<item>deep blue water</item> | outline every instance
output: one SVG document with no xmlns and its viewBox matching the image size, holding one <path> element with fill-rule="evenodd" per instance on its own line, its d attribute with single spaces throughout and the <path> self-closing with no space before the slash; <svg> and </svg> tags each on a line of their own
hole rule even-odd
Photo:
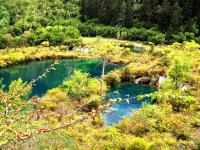
<svg viewBox="0 0 200 150">
<path fill-rule="evenodd" d="M 107 100 L 117 98 L 122 98 L 123 100 L 129 97 L 130 99 L 131 97 L 129 105 L 126 101 L 124 101 L 118 104 L 114 104 L 107 112 L 103 114 L 103 117 L 107 125 L 109 125 L 109 126 L 119 122 L 121 119 L 130 115 L 134 109 L 138 109 L 141 108 L 142 103 L 150 103 L 150 99 L 149 98 L 145 98 L 141 101 L 139 101 L 135 98 L 131 98 L 134 97 L 135 97 L 139 95 L 148 94 L 154 92 L 156 89 L 152 87 L 145 85 L 137 85 L 129 83 L 123 83 L 119 85 L 119 86 L 111 88 L 108 92 L 107 96 Z"/>
<path fill-rule="evenodd" d="M 37 81 L 35 86 L 33 88 L 32 96 L 35 95 L 41 96 L 46 93 L 46 91 L 53 88 L 58 86 L 58 85 L 62 84 L 63 80 L 69 77 L 71 68 L 73 68 L 80 71 L 89 73 L 92 77 L 96 76 L 100 76 L 102 71 L 102 62 L 98 60 L 77 59 L 75 60 L 60 60 L 58 65 L 55 66 L 56 70 L 52 70 L 52 71 L 48 73 L 47 77 L 46 77 L 41 80 Z M 14 80 L 20 78 L 24 81 L 30 81 L 36 78 L 44 73 L 45 69 L 49 68 L 54 61 L 52 60 L 44 60 L 46 61 L 33 62 L 25 64 L 14 65 L 4 69 L 0 69 L 0 80 L 2 77 L 3 82 L 8 89 L 8 85 Z M 122 118 L 127 116 L 131 113 L 133 109 L 137 109 L 141 107 L 142 102 L 137 101 L 136 99 L 132 99 L 129 104 L 125 102 L 119 104 L 115 104 L 111 109 L 115 111 L 108 110 L 102 115 L 105 119 L 107 125 L 112 125 L 115 123 L 119 122 Z M 149 86 L 137 85 L 126 83 L 121 83 L 118 87 L 114 87 L 109 90 L 107 94 L 107 99 L 112 98 L 120 98 L 124 99 L 128 95 L 132 97 L 142 94 L 152 93 L 155 89 Z M 107 64 L 105 73 L 120 67 L 120 65 Z M 118 90 L 119 94 L 113 93 L 113 92 Z M 146 98 L 144 101 L 149 102 Z"/>
<path fill-rule="evenodd" d="M 46 77 L 41 80 L 37 81 L 34 87 L 33 88 L 32 95 L 36 95 L 41 96 L 46 93 L 46 91 L 53 88 L 58 86 L 58 85 L 62 84 L 63 80 L 65 80 L 69 76 L 73 69 L 74 70 L 80 70 L 80 71 L 89 73 L 92 76 L 100 76 L 102 71 L 102 62 L 98 60 L 94 59 L 89 59 L 91 60 L 85 59 L 77 59 L 73 60 L 60 60 L 58 65 L 55 66 L 56 70 L 52 70 L 52 71 L 48 73 L 47 77 Z M 0 80 L 2 77 L 3 81 L 3 85 L 4 83 L 8 89 L 8 86 L 12 81 L 17 79 L 20 78 L 24 81 L 30 81 L 37 78 L 45 72 L 45 69 L 49 68 L 54 62 L 53 60 L 44 60 L 46 61 L 32 62 L 25 64 L 14 65 L 7 68 L 1 69 L 0 70 Z M 120 67 L 122 65 L 107 64 L 105 72 L 108 72 L 115 69 L 116 68 Z"/>
</svg>

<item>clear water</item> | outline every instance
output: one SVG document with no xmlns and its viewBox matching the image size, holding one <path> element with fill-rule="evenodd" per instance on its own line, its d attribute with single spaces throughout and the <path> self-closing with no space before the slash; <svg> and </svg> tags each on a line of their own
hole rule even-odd
<svg viewBox="0 0 200 150">
<path fill-rule="evenodd" d="M 71 68 L 85 72 L 89 73 L 92 76 L 100 76 L 102 71 L 102 62 L 98 60 L 88 60 L 86 59 L 80 60 L 60 60 L 58 65 L 55 66 L 56 70 L 52 70 L 47 76 L 47 77 L 42 79 L 37 82 L 33 89 L 32 95 L 36 95 L 41 96 L 45 94 L 47 90 L 51 89 L 58 86 L 58 85 L 62 84 L 63 80 L 67 79 L 69 77 Z M 14 80 L 20 78 L 24 81 L 30 81 L 36 78 L 44 73 L 45 69 L 49 68 L 54 61 L 52 60 L 44 60 L 46 61 L 33 62 L 26 64 L 13 65 L 8 68 L 0 69 L 0 76 L 3 80 L 3 82 L 8 89 L 8 85 Z M 119 104 L 115 104 L 112 108 L 102 115 L 105 119 L 107 125 L 112 125 L 115 123 L 119 122 L 122 118 L 127 116 L 131 113 L 133 109 L 137 109 L 141 107 L 142 102 L 137 101 L 136 99 L 132 99 L 129 105 L 125 102 Z M 137 85 L 126 83 L 124 83 L 119 86 L 111 88 L 107 94 L 107 99 L 112 98 L 119 98 L 119 97 L 124 99 L 128 95 L 132 97 L 142 94 L 152 93 L 155 89 L 149 86 Z M 110 64 L 106 66 L 106 72 L 113 70 L 120 67 L 121 65 Z M 117 90 L 120 94 L 112 93 Z M 144 101 L 149 102 L 146 98 Z"/>
<path fill-rule="evenodd" d="M 145 85 L 137 85 L 129 83 L 123 83 L 119 85 L 121 86 L 114 87 L 109 90 L 107 96 L 107 100 L 116 98 L 122 98 L 123 100 L 129 97 L 130 99 L 131 97 L 129 105 L 126 101 L 121 102 L 123 103 L 115 104 L 103 114 L 103 117 L 107 125 L 109 125 L 109 126 L 119 122 L 121 119 L 130 115 L 134 109 L 138 109 L 141 108 L 142 103 L 150 103 L 150 99 L 149 98 L 145 98 L 141 101 L 139 101 L 135 98 L 132 97 L 136 97 L 138 95 L 148 94 L 154 92 L 156 89 L 152 87 Z"/>
<path fill-rule="evenodd" d="M 55 66 L 56 70 L 52 70 L 52 71 L 48 73 L 47 77 L 42 79 L 42 80 L 37 81 L 36 85 L 33 88 L 32 95 L 36 95 L 41 96 L 45 94 L 47 90 L 54 88 L 61 84 L 65 79 L 69 77 L 69 76 L 72 71 L 70 70 L 80 70 L 80 71 L 89 73 L 92 76 L 100 76 L 102 71 L 102 63 L 100 60 L 92 59 L 89 60 L 85 59 L 76 59 L 74 60 L 60 60 L 58 65 Z M 3 81 L 3 85 L 4 83 L 8 89 L 8 86 L 12 81 L 17 79 L 20 78 L 24 81 L 30 81 L 37 78 L 45 72 L 45 69 L 49 68 L 54 62 L 53 60 L 44 60 L 46 61 L 33 62 L 26 64 L 22 64 L 10 66 L 9 68 L 0 69 L 0 80 L 2 77 Z M 107 64 L 105 72 L 108 72 L 117 68 L 121 65 Z"/>
</svg>

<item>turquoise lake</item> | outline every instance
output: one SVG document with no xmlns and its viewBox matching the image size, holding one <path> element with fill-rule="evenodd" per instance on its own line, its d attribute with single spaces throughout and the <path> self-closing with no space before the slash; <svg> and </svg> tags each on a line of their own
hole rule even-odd
<svg viewBox="0 0 200 150">
<path fill-rule="evenodd" d="M 147 85 L 139 85 L 128 83 L 121 83 L 120 85 L 116 87 L 112 87 L 108 92 L 107 96 L 107 100 L 111 99 L 120 98 L 123 100 L 121 103 L 117 104 L 115 104 L 103 114 L 103 117 L 107 125 L 113 125 L 117 123 L 122 119 L 125 117 L 130 116 L 133 110 L 141 108 L 142 104 L 145 103 L 150 103 L 150 98 L 145 98 L 141 101 L 138 101 L 135 97 L 139 95 L 148 94 L 154 92 L 156 89 Z M 126 101 L 123 101 L 127 98 L 131 98 L 130 99 L 128 104 Z"/>
<path fill-rule="evenodd" d="M 33 86 L 32 96 L 35 95 L 41 96 L 45 94 L 47 90 L 54 88 L 61 84 L 66 79 L 67 79 L 72 71 L 70 70 L 78 70 L 89 73 L 92 77 L 96 77 L 101 75 L 102 69 L 102 61 L 94 59 L 87 60 L 89 59 L 76 59 L 72 60 L 60 60 L 58 65 L 55 66 L 56 70 L 52 70 L 52 71 L 48 73 L 47 77 L 46 77 L 41 80 L 37 81 L 34 87 Z M 26 63 L 11 66 L 7 68 L 0 69 L 0 79 L 3 78 L 3 84 L 5 84 L 7 89 L 9 84 L 14 80 L 20 78 L 24 81 L 30 81 L 34 79 L 43 74 L 46 69 L 49 68 L 54 61 L 52 60 L 44 60 L 46 61 L 31 62 L 26 64 Z M 131 99 L 130 104 L 123 102 L 119 104 L 115 104 L 111 109 L 107 110 L 107 112 L 103 114 L 103 116 L 107 125 L 112 125 L 120 121 L 124 117 L 130 115 L 133 109 L 139 109 L 144 101 L 149 103 L 149 99 L 144 99 L 146 100 L 140 102 L 135 99 Z M 155 88 L 149 87 L 151 86 L 138 85 L 127 83 L 123 83 L 116 87 L 112 87 L 107 94 L 107 99 L 114 98 L 120 98 L 124 99 L 128 96 L 133 97 L 142 94 L 147 94 L 155 91 Z M 117 69 L 123 65 L 107 64 L 105 72 L 107 73 L 112 70 Z M 120 94 L 116 94 L 115 90 Z"/>
</svg>

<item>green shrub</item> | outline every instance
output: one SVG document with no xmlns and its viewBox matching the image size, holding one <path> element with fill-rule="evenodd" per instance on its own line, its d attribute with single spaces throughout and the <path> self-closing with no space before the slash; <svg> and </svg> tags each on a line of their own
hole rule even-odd
<svg viewBox="0 0 200 150">
<path fill-rule="evenodd" d="M 1 4 L 0 7 L 0 29 L 4 28 L 8 26 L 10 22 L 10 15 L 6 8 Z"/>
<path fill-rule="evenodd" d="M 100 114 L 98 117 L 97 117 L 93 120 L 92 121 L 92 125 L 96 126 L 97 127 L 102 127 L 104 124 L 105 123 L 104 120 Z"/>
<path fill-rule="evenodd" d="M 163 90 L 161 89 L 156 92 L 151 94 L 152 102 L 160 104 L 168 103 L 171 104 L 173 110 L 176 111 L 183 111 L 181 110 L 187 109 L 194 104 L 195 104 L 196 100 L 193 96 L 190 95 L 190 92 L 189 92 L 178 90 L 165 89 Z"/>
<path fill-rule="evenodd" d="M 147 146 L 148 143 L 144 140 L 140 138 L 133 138 L 129 143 L 127 147 L 127 150 L 145 150 Z"/>
<path fill-rule="evenodd" d="M 133 111 L 133 114 L 130 119 L 125 119 L 120 122 L 117 126 L 122 132 L 126 133 L 130 133 L 138 136 L 142 136 L 149 132 L 150 131 L 154 130 L 163 131 L 161 130 L 165 129 L 165 124 L 163 123 L 167 113 L 167 110 L 163 110 L 163 109 L 156 105 L 143 105 L 141 109 Z"/>
<path fill-rule="evenodd" d="M 46 109 L 54 110 L 60 103 L 66 104 L 68 107 L 72 106 L 73 102 L 72 104 L 70 100 L 67 96 L 66 92 L 62 91 L 63 90 L 59 88 L 55 88 L 50 90 L 45 94 L 45 97 L 44 95 L 43 100 L 38 102 L 38 106 L 39 106 L 41 110 Z"/>
<path fill-rule="evenodd" d="M 94 78 L 90 78 L 88 73 L 82 73 L 79 71 L 75 71 L 73 75 L 66 81 L 65 80 L 62 86 L 62 87 L 70 97 L 74 98 L 78 100 L 80 100 L 84 98 L 91 97 L 89 96 L 100 94 L 101 90 L 101 85 L 100 81 Z M 105 91 L 105 86 L 104 89 Z"/>
<path fill-rule="evenodd" d="M 23 32 L 23 27 L 22 27 L 18 25 L 14 25 L 13 28 L 13 33 L 12 34 L 16 36 L 18 36 L 22 34 Z"/>
<path fill-rule="evenodd" d="M 188 78 L 191 73 L 191 65 L 192 67 L 191 61 L 187 56 L 187 55 L 185 56 L 177 56 L 173 59 L 170 67 L 168 71 L 168 75 L 173 81 L 175 85 L 175 88 L 178 88 L 178 86 L 182 85 L 187 78 Z"/>
<path fill-rule="evenodd" d="M 13 100 L 15 100 L 15 103 L 10 106 L 9 109 L 11 111 L 15 110 L 17 108 L 22 104 L 24 103 L 24 101 L 28 99 L 32 91 L 32 86 L 28 84 L 26 83 L 28 82 L 23 82 L 22 79 L 18 78 L 20 79 L 12 81 L 8 88 L 8 91 L 5 92 L 4 90 L 5 89 L 1 89 L 2 87 L 1 80 L 0 83 L 0 91 L 6 93 L 6 95 L 9 95 L 9 101 L 7 102 L 12 103 Z M 5 110 L 5 106 L 3 102 L 2 104 L 2 98 L 0 101 L 0 111 L 1 111 Z M 14 95 L 12 94 L 15 93 Z"/>
<path fill-rule="evenodd" d="M 0 49 L 3 49 L 8 47 L 12 47 L 14 44 L 13 37 L 9 34 L 0 34 Z"/>
<path fill-rule="evenodd" d="M 139 28 L 135 28 L 129 29 L 117 27 L 107 26 L 98 25 L 100 26 L 84 23 L 80 23 L 78 26 L 78 28 L 83 36 L 96 36 L 109 37 L 121 39 L 126 40 L 132 40 L 147 41 L 152 42 L 156 44 L 165 43 L 165 35 L 158 31 L 155 31 L 151 29 Z"/>
<path fill-rule="evenodd" d="M 178 42 L 183 42 L 187 40 L 187 39 L 184 33 L 180 32 L 179 34 L 173 35 L 174 40 Z"/>
<path fill-rule="evenodd" d="M 15 146 L 13 145 L 8 145 L 7 147 L 9 150 L 9 146 L 12 150 L 12 148 L 17 149 L 52 149 L 63 149 L 74 150 L 78 150 L 78 146 L 75 140 L 76 139 L 74 139 L 68 135 L 67 131 L 63 130 L 59 130 L 61 131 L 49 132 L 51 133 L 45 133 L 38 135 L 33 139 L 32 138 L 22 143 L 18 142 L 17 142 Z"/>
<path fill-rule="evenodd" d="M 164 142 L 160 141 L 156 141 L 152 143 L 147 147 L 147 150 L 170 150 L 170 149 Z"/>
<path fill-rule="evenodd" d="M 49 47 L 49 41 L 45 41 L 40 44 L 45 47 Z"/>
<path fill-rule="evenodd" d="M 104 79 L 107 84 L 111 86 L 119 85 L 121 82 L 121 76 L 119 72 L 111 72 L 105 76 Z"/>
<path fill-rule="evenodd" d="M 101 128 L 92 132 L 87 133 L 87 136 L 83 136 L 88 140 L 86 141 L 89 146 L 89 149 L 100 150 L 124 150 L 129 140 L 130 136 L 128 137 L 120 133 L 117 129 L 112 127 L 107 127 L 109 128 Z"/>
<path fill-rule="evenodd" d="M 70 47 L 72 47 L 78 44 L 79 40 L 79 31 L 75 28 L 71 26 L 66 27 L 62 26 L 50 26 L 46 27 L 39 28 L 35 31 L 33 32 L 34 42 L 36 45 L 40 44 L 45 41 L 49 41 L 49 44 L 52 45 L 61 45 L 61 44 L 65 45 L 65 44 L 69 46 Z"/>
</svg>

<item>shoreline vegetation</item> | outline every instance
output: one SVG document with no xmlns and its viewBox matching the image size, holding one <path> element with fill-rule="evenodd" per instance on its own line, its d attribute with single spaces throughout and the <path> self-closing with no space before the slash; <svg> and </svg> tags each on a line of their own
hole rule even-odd
<svg viewBox="0 0 200 150">
<path fill-rule="evenodd" d="M 165 76 L 167 72 L 166 71 L 169 65 L 169 61 L 170 57 L 174 57 L 175 51 L 171 49 L 176 49 L 176 54 L 186 53 L 190 53 L 194 52 L 194 62 L 195 62 L 193 67 L 198 69 L 199 67 L 198 60 L 199 62 L 198 56 L 200 45 L 194 42 L 176 43 L 172 45 L 158 45 L 156 46 L 151 43 L 147 44 L 140 42 L 129 41 L 98 37 L 94 38 L 90 37 L 81 37 L 82 44 L 78 47 L 74 47 L 73 50 L 69 50 L 67 46 L 62 45 L 60 46 L 53 46 L 45 45 L 44 42 L 38 46 L 15 48 L 7 48 L 0 51 L 0 68 L 8 67 L 11 65 L 15 65 L 20 63 L 24 63 L 32 61 L 38 61 L 48 59 L 97 59 L 101 59 L 101 51 L 106 51 L 113 48 L 113 55 L 108 56 L 107 61 L 118 64 L 124 64 L 125 66 L 120 69 L 111 72 L 105 76 L 105 79 L 110 86 L 122 81 L 135 83 L 135 79 L 140 78 L 139 83 L 144 84 L 151 84 L 156 85 L 156 80 L 157 82 L 160 76 Z M 199 78 L 196 74 L 198 70 L 191 76 L 192 82 L 199 82 Z M 138 47 L 143 49 L 136 53 L 131 48 Z M 85 48 L 88 51 L 84 51 Z M 110 79 L 111 83 L 108 83 Z"/>
<path fill-rule="evenodd" d="M 82 37 L 84 38 L 81 38 L 82 43 L 79 47 L 75 47 L 71 50 L 69 50 L 69 47 L 64 45 L 58 46 L 49 46 L 49 44 L 45 45 L 46 42 L 44 42 L 40 45 L 36 46 L 31 46 L 15 48 L 6 48 L 1 50 L 0 53 L 0 68 L 9 67 L 9 65 L 12 65 L 20 63 L 32 61 L 36 60 L 36 61 L 48 59 L 70 59 L 77 58 L 75 59 L 82 58 L 98 58 L 99 54 L 95 52 L 94 53 L 90 51 L 90 50 L 97 49 L 97 47 L 104 43 L 109 45 L 109 42 L 117 46 L 118 49 L 123 47 L 124 46 L 137 46 L 146 49 L 150 48 L 150 46 L 146 45 L 141 42 L 135 42 L 122 40 L 103 38 L 99 37 L 95 38 L 90 37 L 92 38 Z M 123 58 L 122 62 L 119 60 L 110 59 L 109 61 L 114 62 L 112 63 L 128 63 Z M 81 49 L 85 49 L 83 48 L 88 49 L 88 51 L 81 50 Z"/>
<path fill-rule="evenodd" d="M 166 71 L 169 66 L 169 59 L 173 58 L 173 55 L 182 55 L 183 53 L 192 54 L 193 62 L 194 73 L 191 75 L 189 83 L 195 85 L 195 90 L 199 91 L 198 88 L 200 82 L 200 78 L 198 75 L 198 68 L 200 67 L 198 63 L 199 59 L 198 57 L 200 45 L 192 41 L 193 42 L 176 43 L 172 45 L 152 45 L 152 43 L 146 44 L 139 42 L 129 41 L 98 37 L 95 38 L 91 37 L 81 37 L 82 44 L 78 47 L 74 47 L 73 50 L 69 50 L 68 47 L 63 45 L 59 46 L 53 46 L 45 45 L 44 42 L 38 46 L 15 48 L 7 48 L 0 51 L 0 68 L 9 67 L 10 65 L 14 65 L 22 63 L 26 63 L 32 61 L 37 61 L 49 59 L 102 59 L 102 51 L 106 51 L 112 49 L 112 53 L 115 55 L 108 55 L 107 60 L 111 63 L 122 64 L 126 65 L 119 70 L 112 71 L 105 76 L 105 80 L 107 84 L 112 86 L 121 82 L 130 82 L 138 84 L 148 84 L 157 85 L 159 81 L 159 76 L 166 76 Z M 142 48 L 142 50 L 138 52 L 134 52 L 132 48 L 137 47 Z M 172 49 L 176 49 L 176 51 Z M 83 50 L 86 49 L 87 51 Z"/>
</svg>

